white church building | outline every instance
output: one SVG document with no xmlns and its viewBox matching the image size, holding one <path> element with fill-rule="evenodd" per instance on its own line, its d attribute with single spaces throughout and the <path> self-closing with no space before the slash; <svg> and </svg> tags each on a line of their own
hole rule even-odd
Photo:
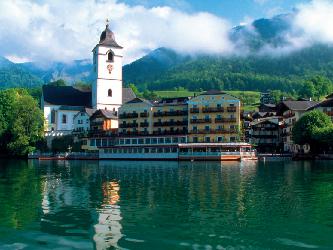
<svg viewBox="0 0 333 250">
<path fill-rule="evenodd" d="M 110 29 L 108 23 L 105 29 L 100 36 L 100 40 L 93 50 L 93 64 L 94 80 L 91 91 L 83 91 L 70 86 L 59 86 L 43 85 L 41 104 L 44 114 L 45 124 L 44 128 L 47 136 L 59 136 L 69 134 L 75 129 L 75 119 L 78 113 L 83 112 L 88 109 L 92 109 L 95 111 L 99 109 L 103 109 L 113 111 L 116 115 L 119 107 L 123 104 L 135 98 L 135 95 L 131 88 L 123 88 L 122 77 L 122 70 L 123 48 L 117 44 L 114 34 Z"/>
</svg>

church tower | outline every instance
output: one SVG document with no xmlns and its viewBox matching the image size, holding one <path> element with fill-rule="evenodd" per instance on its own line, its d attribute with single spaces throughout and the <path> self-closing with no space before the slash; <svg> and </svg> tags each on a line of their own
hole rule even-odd
<svg viewBox="0 0 333 250">
<path fill-rule="evenodd" d="M 118 109 L 122 104 L 122 67 L 123 47 L 122 47 L 116 43 L 114 33 L 110 30 L 108 20 L 106 26 L 100 37 L 100 40 L 93 50 L 93 65 L 95 74 L 95 78 L 94 82 L 92 86 L 92 107 L 95 109 L 106 109 L 112 111 L 118 111 Z"/>
</svg>

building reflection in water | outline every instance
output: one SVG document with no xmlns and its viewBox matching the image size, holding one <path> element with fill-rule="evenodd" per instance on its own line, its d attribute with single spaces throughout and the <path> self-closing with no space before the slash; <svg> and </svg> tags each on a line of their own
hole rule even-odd
<svg viewBox="0 0 333 250">
<path fill-rule="evenodd" d="M 102 188 L 104 199 L 100 209 L 97 210 L 98 216 L 98 224 L 94 225 L 95 230 L 95 234 L 93 238 L 96 245 L 96 249 L 101 250 L 113 248 L 118 248 L 118 242 L 122 237 L 122 232 L 121 234 L 122 227 L 120 223 L 122 219 L 120 208 L 117 204 L 120 198 L 119 193 L 120 187 L 119 182 L 114 180 L 115 181 L 107 181 L 102 184 Z"/>
</svg>

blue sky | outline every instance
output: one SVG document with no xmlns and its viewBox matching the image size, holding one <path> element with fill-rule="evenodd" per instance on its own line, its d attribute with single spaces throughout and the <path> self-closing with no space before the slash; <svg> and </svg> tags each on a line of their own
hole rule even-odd
<svg viewBox="0 0 333 250">
<path fill-rule="evenodd" d="M 138 5 L 142 5 L 149 8 L 159 6 L 168 6 L 188 12 L 193 12 L 206 11 L 222 17 L 226 18 L 235 25 L 249 18 L 254 19 L 265 17 L 270 17 L 274 15 L 287 12 L 291 12 L 298 4 L 311 2 L 309 0 L 125 0 L 119 1 L 133 6 Z"/>
</svg>

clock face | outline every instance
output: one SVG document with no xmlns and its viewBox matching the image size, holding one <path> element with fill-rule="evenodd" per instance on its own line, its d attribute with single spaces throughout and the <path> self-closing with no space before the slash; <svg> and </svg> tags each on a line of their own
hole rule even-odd
<svg viewBox="0 0 333 250">
<path fill-rule="evenodd" d="M 109 64 L 108 66 L 107 64 L 107 69 L 109 72 L 109 74 L 111 74 L 113 69 L 113 65 Z"/>
</svg>

